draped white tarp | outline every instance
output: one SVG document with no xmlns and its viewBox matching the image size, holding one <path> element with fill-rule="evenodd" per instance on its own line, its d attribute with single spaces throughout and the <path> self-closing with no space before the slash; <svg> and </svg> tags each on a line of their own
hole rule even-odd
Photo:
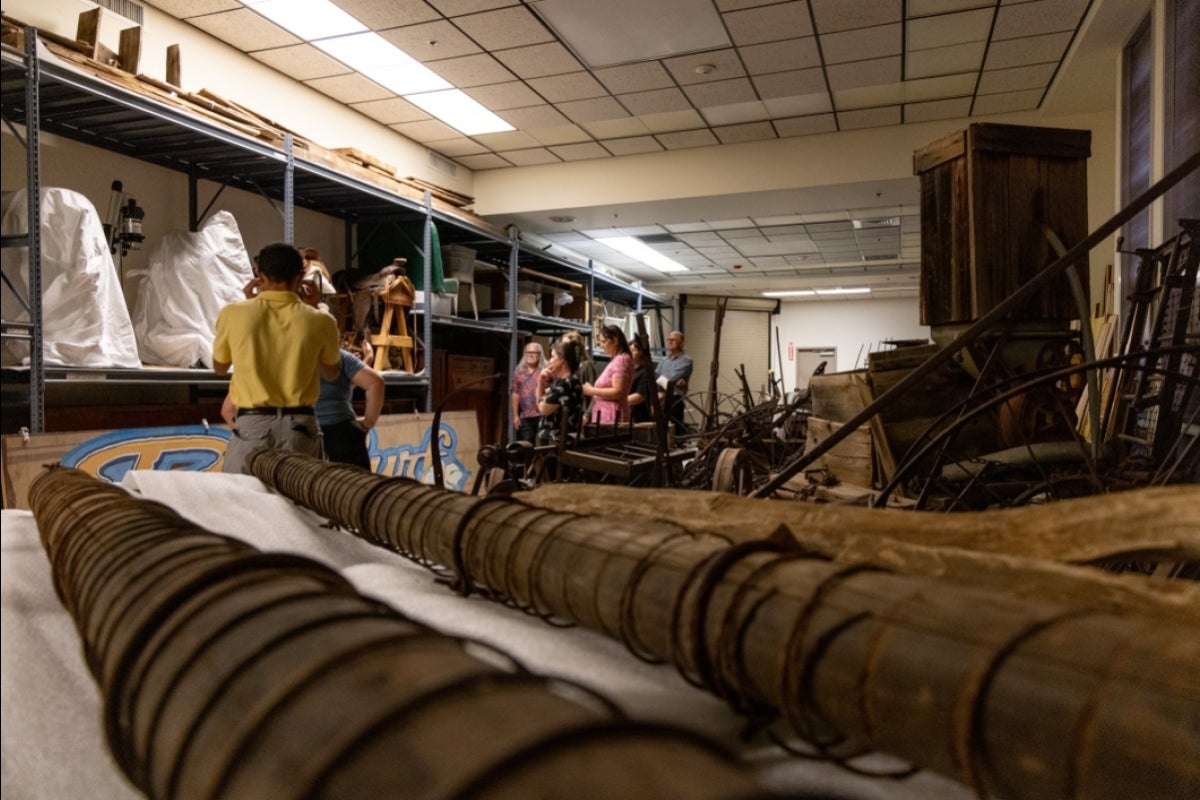
<svg viewBox="0 0 1200 800">
<path fill-rule="evenodd" d="M 82 194 L 62 188 L 41 189 L 41 244 L 43 356 L 45 363 L 64 366 L 140 368 L 141 362 L 131 321 L 101 221 L 92 203 Z M 6 286 L 2 295 L 3 317 L 6 321 L 29 321 L 29 315 L 22 300 L 29 300 L 28 247 L 2 249 L 3 272 L 15 291 Z M 16 235 L 28 232 L 26 189 L 14 192 L 0 219 L 0 228 L 4 235 Z M 8 340 L 4 341 L 3 364 L 28 363 L 29 345 L 25 341 Z"/>
<path fill-rule="evenodd" d="M 243 286 L 253 278 L 252 266 L 234 217 L 228 211 L 219 211 L 209 218 L 197 233 L 175 230 L 167 233 L 151 253 L 147 269 L 128 272 L 128 278 L 141 277 L 134 308 L 133 324 L 143 361 L 148 364 L 188 367 L 201 366 L 211 369 L 216 317 L 223 306 L 244 299 Z"/>
</svg>

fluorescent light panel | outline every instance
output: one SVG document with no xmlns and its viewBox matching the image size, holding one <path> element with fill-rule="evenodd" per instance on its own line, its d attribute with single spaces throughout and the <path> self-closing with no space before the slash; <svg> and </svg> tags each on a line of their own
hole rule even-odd
<svg viewBox="0 0 1200 800">
<path fill-rule="evenodd" d="M 515 130 L 511 125 L 379 35 L 371 31 L 355 18 L 327 0 L 242 0 L 244 4 L 371 80 L 413 103 L 441 121 L 467 136 Z"/>
<path fill-rule="evenodd" d="M 242 0 L 245 5 L 306 41 L 326 37 L 342 35 L 369 30 L 366 26 L 342 9 L 327 0 Z"/>
<path fill-rule="evenodd" d="M 626 255 L 660 272 L 667 273 L 689 271 L 686 267 L 668 258 L 634 237 L 624 236 L 610 236 L 608 237 L 598 237 L 597 241 Z"/>
<path fill-rule="evenodd" d="M 826 296 L 868 294 L 872 291 L 869 287 L 840 288 L 829 289 L 811 289 L 768 291 L 761 292 L 763 296 L 776 298 L 791 297 Z"/>
</svg>

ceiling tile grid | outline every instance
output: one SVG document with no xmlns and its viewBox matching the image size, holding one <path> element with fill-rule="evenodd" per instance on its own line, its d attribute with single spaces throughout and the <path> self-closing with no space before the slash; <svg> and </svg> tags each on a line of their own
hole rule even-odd
<svg viewBox="0 0 1200 800">
<path fill-rule="evenodd" d="M 337 0 L 332 2 L 511 125 L 512 131 L 467 136 L 235 0 L 148 0 L 153 5 L 470 169 L 479 170 L 572 162 L 1036 109 L 1043 99 L 1089 8 L 1088 0 L 657 0 L 649 7 L 630 0 L 606 0 L 608 13 L 590 12 L 587 37 L 568 24 L 584 0 Z M 677 259 L 688 271 L 653 276 L 662 285 L 751 274 L 764 280 L 866 264 L 911 268 L 920 254 L 919 220 L 913 207 L 895 213 L 896 225 L 864 231 L 853 228 L 854 211 L 837 212 L 838 219 L 771 224 L 753 219 L 660 226 L 653 247 Z M 542 236 L 614 267 L 644 274 L 646 269 L 598 243 L 586 231 L 562 230 Z M 693 41 L 720 42 L 719 46 L 689 50 L 679 29 L 707 25 Z M 630 42 L 647 42 L 645 54 L 629 53 Z"/>
</svg>

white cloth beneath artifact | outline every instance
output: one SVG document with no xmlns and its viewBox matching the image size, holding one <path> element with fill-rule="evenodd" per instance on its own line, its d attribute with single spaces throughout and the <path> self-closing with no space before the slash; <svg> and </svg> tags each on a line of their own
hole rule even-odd
<svg viewBox="0 0 1200 800">
<path fill-rule="evenodd" d="M 133 312 L 133 324 L 144 363 L 189 368 L 199 364 L 212 369 L 212 346 L 217 315 L 223 306 L 244 299 L 243 288 L 253 277 L 253 270 L 235 219 L 229 211 L 219 211 L 210 217 L 197 232 L 170 230 L 150 255 L 148 269 L 128 272 L 130 278 L 141 277 Z"/>
<path fill-rule="evenodd" d="M 103 368 L 141 368 L 141 363 L 133 328 L 101 220 L 92 203 L 83 194 L 62 188 L 41 189 L 40 224 L 43 358 L 50 365 Z M 28 247 L 2 249 L 3 272 L 24 301 L 29 301 Z M 28 232 L 27 192 L 24 188 L 12 194 L 0 220 L 0 230 L 5 235 L 20 235 Z M 2 319 L 15 322 L 28 321 L 30 317 L 21 299 L 6 285 L 2 294 Z M 29 345 L 23 341 L 4 342 L 3 364 L 28 363 Z"/>
<path fill-rule="evenodd" d="M 633 718 L 685 727 L 706 736 L 739 753 L 766 788 L 795 792 L 823 792 L 847 800 L 967 800 L 973 796 L 964 785 L 926 772 L 903 781 L 863 778 L 830 764 L 797 759 L 760 738 L 748 744 L 737 739 L 745 721 L 719 700 L 685 682 L 672 667 L 641 662 L 614 640 L 581 628 L 556 628 L 516 610 L 477 597 L 461 598 L 422 567 L 343 532 L 323 527 L 323 519 L 268 491 L 255 477 L 217 473 L 133 471 L 124 478 L 126 488 L 167 504 L 209 530 L 243 539 L 261 549 L 301 554 L 336 568 L 364 594 L 381 599 L 406 616 L 445 633 L 486 642 L 510 654 L 532 671 L 578 681 L 611 699 Z M 2 609 L 3 768 L 0 789 L 5 800 L 82 797 L 92 800 L 121 800 L 138 797 L 112 762 L 104 743 L 98 690 L 82 659 L 80 642 L 52 587 L 48 563 L 29 511 L 3 510 Z M 895 767 L 894 762 L 880 758 L 874 766 Z"/>
</svg>

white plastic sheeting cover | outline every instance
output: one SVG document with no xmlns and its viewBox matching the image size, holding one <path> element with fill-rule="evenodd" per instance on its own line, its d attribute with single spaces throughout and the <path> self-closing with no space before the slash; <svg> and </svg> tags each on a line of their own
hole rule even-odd
<svg viewBox="0 0 1200 800">
<path fill-rule="evenodd" d="M 46 363 L 65 366 L 141 368 L 132 324 L 99 215 L 90 201 L 82 194 L 62 188 L 41 189 L 41 241 L 43 358 Z M 4 273 L 24 298 L 28 299 L 28 248 L 5 248 L 2 253 Z M 23 234 L 28 230 L 26 190 L 14 192 L 0 222 L 4 235 Z M 8 321 L 29 321 L 24 305 L 7 288 L 3 295 L 3 318 Z M 4 364 L 28 363 L 29 343 L 9 340 L 3 345 Z"/>
<path fill-rule="evenodd" d="M 253 277 L 252 266 L 233 214 L 220 210 L 207 220 L 198 232 L 169 231 L 150 255 L 148 269 L 129 273 L 144 278 L 139 285 L 133 316 L 138 345 L 144 361 L 149 364 L 191 367 L 201 364 L 206 368 L 212 369 L 212 346 L 217 315 L 223 306 L 244 299 L 243 288 Z"/>
</svg>

